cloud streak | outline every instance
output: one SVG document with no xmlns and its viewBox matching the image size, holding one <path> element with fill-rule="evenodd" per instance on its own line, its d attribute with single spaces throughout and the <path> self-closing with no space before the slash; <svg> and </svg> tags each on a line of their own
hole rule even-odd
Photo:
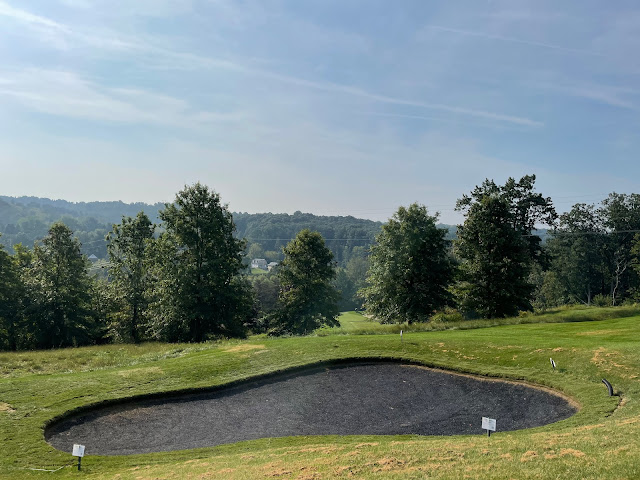
<svg viewBox="0 0 640 480">
<path fill-rule="evenodd" d="M 0 97 L 10 98 L 33 111 L 59 116 L 112 123 L 166 126 L 177 128 L 205 128 L 216 122 L 234 122 L 243 120 L 243 115 L 238 113 L 220 113 L 197 110 L 183 100 L 139 89 L 105 88 L 88 81 L 72 72 L 40 69 L 32 69 L 21 72 L 0 72 Z"/>
<path fill-rule="evenodd" d="M 456 34 L 461 35 L 500 41 L 505 42 L 553 50 L 562 52 L 595 56 L 601 57 L 606 55 L 601 53 L 583 49 L 578 49 L 547 43 L 525 40 L 517 38 L 505 36 L 490 34 L 483 32 L 472 31 L 447 27 L 436 25 L 426 25 L 425 29 Z"/>
<path fill-rule="evenodd" d="M 116 34 L 102 36 L 78 32 L 67 26 L 46 18 L 35 15 L 25 11 L 16 9 L 0 1 L 0 13 L 24 23 L 46 26 L 54 29 L 67 39 L 71 39 L 96 48 L 141 54 L 154 55 L 162 59 L 162 66 L 169 69 L 192 68 L 213 68 L 276 81 L 290 85 L 321 91 L 365 99 L 373 102 L 401 106 L 407 106 L 488 120 L 491 121 L 529 127 L 542 127 L 544 123 L 526 117 L 476 109 L 472 109 L 462 106 L 420 101 L 381 94 L 357 87 L 330 82 L 310 80 L 295 76 L 271 71 L 251 66 L 236 60 L 220 59 L 176 51 L 138 39 L 122 39 Z"/>
</svg>

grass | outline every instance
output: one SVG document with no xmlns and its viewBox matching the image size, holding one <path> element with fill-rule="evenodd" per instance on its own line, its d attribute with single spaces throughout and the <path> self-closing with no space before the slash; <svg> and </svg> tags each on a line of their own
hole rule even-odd
<svg viewBox="0 0 640 480">
<path fill-rule="evenodd" d="M 254 275 L 260 275 L 267 274 L 270 273 L 266 270 L 265 270 L 258 268 L 252 268 L 251 270 L 251 274 Z"/>
<path fill-rule="evenodd" d="M 449 330 L 464 330 L 509 325 L 576 322 L 602 320 L 640 315 L 640 306 L 635 305 L 622 307 L 596 307 L 578 306 L 562 307 L 538 313 L 523 312 L 520 316 L 505 318 L 451 321 L 434 320 L 426 323 L 414 323 L 382 324 L 358 312 L 342 312 L 339 318 L 340 327 L 326 328 L 319 329 L 316 334 L 320 336 L 345 334 L 356 335 L 391 334 L 399 334 L 401 330 L 406 333 L 413 332 L 425 332 Z"/>
<path fill-rule="evenodd" d="M 591 309 L 590 313 L 569 311 L 550 314 L 542 320 L 566 323 L 508 324 L 494 327 L 406 333 L 402 344 L 396 334 L 350 335 L 345 330 L 360 331 L 370 322 L 357 314 L 344 315 L 340 334 L 282 339 L 258 337 L 247 340 L 190 345 L 145 344 L 140 346 L 106 346 L 0 355 L 0 478 L 182 479 L 215 478 L 248 479 L 270 478 L 287 479 L 352 478 L 416 479 L 428 478 L 640 478 L 640 347 L 640 315 L 602 319 L 614 315 L 606 309 Z M 89 444 L 81 473 L 67 465 L 75 461 L 69 453 L 56 451 L 43 441 L 43 425 L 70 409 L 109 399 L 190 388 L 202 388 L 318 361 L 354 357 L 393 357 L 422 362 L 427 365 L 490 376 L 524 380 L 560 390 L 580 403 L 581 411 L 567 420 L 535 429 L 497 433 L 489 438 L 481 435 L 445 437 L 392 436 L 333 436 L 273 438 L 195 450 L 119 457 L 92 456 Z M 619 396 L 609 397 L 601 380 L 606 376 Z M 551 355 L 559 367 L 553 372 L 548 362 Z M 62 466 L 56 473 L 31 470 L 37 468 L 53 470 Z"/>
</svg>

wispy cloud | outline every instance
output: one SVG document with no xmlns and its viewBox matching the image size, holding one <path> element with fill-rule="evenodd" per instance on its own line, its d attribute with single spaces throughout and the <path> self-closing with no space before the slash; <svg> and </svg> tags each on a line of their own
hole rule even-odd
<svg viewBox="0 0 640 480">
<path fill-rule="evenodd" d="M 272 80 L 295 86 L 366 99 L 373 102 L 413 107 L 484 119 L 492 121 L 531 127 L 543 126 L 542 122 L 521 116 L 468 108 L 463 106 L 419 101 L 376 93 L 362 88 L 325 81 L 316 81 L 268 70 L 234 60 L 215 58 L 172 50 L 146 38 L 122 38 L 115 33 L 103 35 L 88 34 L 74 30 L 67 26 L 46 18 L 34 15 L 26 11 L 14 9 L 2 1 L 0 5 L 0 12 L 27 24 L 38 24 L 50 26 L 59 31 L 60 35 L 89 46 L 108 50 L 127 51 L 133 54 L 146 54 L 144 61 L 152 64 L 159 61 L 156 65 L 171 69 L 208 68 L 219 69 Z"/>
<path fill-rule="evenodd" d="M 435 31 L 451 33 L 461 35 L 468 36 L 518 44 L 570 53 L 577 53 L 585 55 L 604 56 L 604 54 L 589 50 L 572 48 L 554 44 L 526 40 L 518 38 L 491 34 L 484 32 L 473 31 L 446 27 L 437 25 L 426 25 L 424 29 Z"/>
<path fill-rule="evenodd" d="M 48 18 L 36 15 L 24 10 L 15 8 L 3 1 L 0 1 L 0 16 L 8 17 L 14 20 L 24 23 L 41 27 L 46 27 L 61 31 L 62 32 L 69 32 L 70 30 L 65 26 Z"/>
<path fill-rule="evenodd" d="M 184 100 L 139 89 L 106 88 L 85 79 L 72 72 L 37 69 L 31 69 L 22 72 L 0 71 L 0 97 L 10 98 L 33 111 L 73 118 L 115 123 L 169 126 L 180 128 L 199 128 L 209 126 L 217 121 L 233 122 L 242 120 L 242 115 L 237 113 L 222 113 L 203 111 L 194 108 Z"/>
</svg>

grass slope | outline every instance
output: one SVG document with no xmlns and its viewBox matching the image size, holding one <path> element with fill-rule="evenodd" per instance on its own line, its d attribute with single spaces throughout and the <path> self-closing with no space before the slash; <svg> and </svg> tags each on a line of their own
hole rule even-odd
<svg viewBox="0 0 640 480">
<path fill-rule="evenodd" d="M 259 337 L 248 340 L 195 345 L 172 345 L 112 346 L 0 355 L 0 478 L 88 478 L 151 479 L 224 478 L 241 479 L 274 478 L 290 479 L 349 478 L 421 479 L 426 478 L 640 478 L 640 401 L 640 316 L 585 322 L 515 325 L 473 329 L 407 333 L 402 344 L 397 335 L 335 335 L 278 339 Z M 397 436 L 295 437 L 259 440 L 212 448 L 167 453 L 113 457 L 92 456 L 89 445 L 81 474 L 67 466 L 54 473 L 33 470 L 29 468 L 56 469 L 74 461 L 70 454 L 56 451 L 42 440 L 44 423 L 71 409 L 103 400 L 189 388 L 201 388 L 319 361 L 352 357 L 395 357 L 464 372 L 523 380 L 556 388 L 576 400 L 582 409 L 570 419 L 535 429 L 484 436 L 429 437 Z M 609 378 L 619 396 L 609 397 L 600 379 Z M 549 366 L 550 355 L 559 366 L 555 373 Z"/>
</svg>

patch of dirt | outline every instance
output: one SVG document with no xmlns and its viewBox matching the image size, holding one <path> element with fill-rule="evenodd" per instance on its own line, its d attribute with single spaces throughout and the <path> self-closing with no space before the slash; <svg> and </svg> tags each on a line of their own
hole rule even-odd
<svg viewBox="0 0 640 480">
<path fill-rule="evenodd" d="M 606 425 L 602 424 L 596 424 L 592 425 L 588 425 L 575 429 L 578 431 L 587 431 L 592 430 L 598 428 L 604 427 Z"/>
<path fill-rule="evenodd" d="M 233 347 L 223 348 L 223 352 L 224 351 L 228 353 L 232 353 L 245 352 L 253 350 L 264 350 L 266 349 L 265 345 L 261 344 L 242 344 Z"/>
<path fill-rule="evenodd" d="M 138 368 L 120 371 L 117 374 L 125 378 L 129 378 L 134 376 L 149 375 L 159 375 L 164 373 L 162 369 L 158 367 L 148 367 L 144 368 Z"/>
<path fill-rule="evenodd" d="M 16 411 L 10 404 L 2 402 L 0 402 L 0 412 L 14 413 Z"/>
<path fill-rule="evenodd" d="M 585 332 L 581 332 L 576 334 L 578 336 L 606 336 L 618 334 L 620 333 L 620 330 L 615 330 L 611 329 L 613 330 L 597 330 Z"/>
<path fill-rule="evenodd" d="M 586 456 L 586 454 L 582 451 L 570 448 L 563 448 L 565 449 L 561 449 L 559 454 L 561 457 L 568 456 L 572 456 L 577 458 L 581 458 Z"/>
<path fill-rule="evenodd" d="M 520 461 L 523 462 L 527 462 L 538 457 L 537 451 L 529 450 L 522 455 Z"/>
</svg>

